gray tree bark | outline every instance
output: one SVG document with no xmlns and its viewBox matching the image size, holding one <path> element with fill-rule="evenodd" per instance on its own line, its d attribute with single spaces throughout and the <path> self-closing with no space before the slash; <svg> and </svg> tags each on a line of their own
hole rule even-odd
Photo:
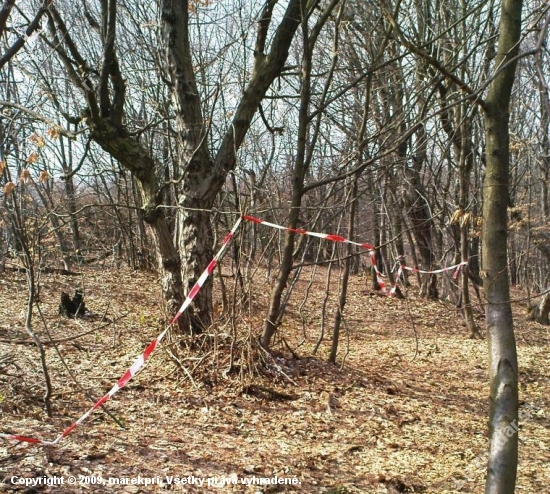
<svg viewBox="0 0 550 494">
<path fill-rule="evenodd" d="M 94 86 L 85 73 L 96 71 L 81 55 L 61 15 L 54 5 L 49 4 L 48 15 L 51 41 L 72 83 L 85 95 L 87 106 L 80 117 L 89 125 L 90 137 L 136 177 L 141 195 L 144 220 L 151 228 L 155 242 L 161 281 L 168 312 L 174 314 L 212 257 L 213 239 L 210 221 L 210 211 L 227 175 L 236 166 L 236 153 L 242 144 L 256 111 L 270 86 L 283 70 L 295 32 L 304 18 L 302 10 L 311 15 L 320 0 L 290 0 L 277 26 L 270 32 L 273 10 L 279 0 L 267 0 L 259 18 L 254 56 L 254 66 L 250 79 L 223 139 L 215 154 L 211 154 L 207 145 L 207 125 L 203 118 L 192 61 L 188 27 L 190 2 L 186 0 L 159 0 L 164 37 L 165 57 L 171 91 L 172 109 L 176 117 L 178 160 L 176 167 L 180 173 L 178 184 L 179 209 L 177 215 L 178 237 L 174 243 L 172 233 L 163 210 L 164 188 L 158 181 L 156 171 L 161 167 L 128 127 L 125 113 L 126 85 L 118 62 L 116 49 L 117 1 L 102 1 L 101 23 L 93 21 L 100 34 L 103 48 L 99 72 L 99 82 Z M 212 311 L 212 287 L 209 279 L 195 299 L 187 320 L 181 319 L 180 329 L 200 330 L 209 325 Z M 317 15 L 326 21 L 337 0 L 332 0 L 328 8 Z"/>
<path fill-rule="evenodd" d="M 518 436 L 517 429 L 518 409 L 517 356 L 509 289 L 507 249 L 508 230 L 507 221 L 507 211 L 509 196 L 509 115 L 510 100 L 515 74 L 521 29 L 522 0 L 502 0 L 498 48 L 494 68 L 496 72 L 484 104 L 486 132 L 486 173 L 484 185 L 483 226 L 483 284 L 486 301 L 486 315 L 489 350 L 490 406 L 489 428 L 490 446 L 485 490 L 486 494 L 513 494 L 515 489 L 518 455 Z"/>
</svg>

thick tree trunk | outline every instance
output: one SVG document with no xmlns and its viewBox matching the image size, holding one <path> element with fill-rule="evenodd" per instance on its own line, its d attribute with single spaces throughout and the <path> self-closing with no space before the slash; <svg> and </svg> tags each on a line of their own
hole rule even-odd
<svg viewBox="0 0 550 494">
<path fill-rule="evenodd" d="M 73 179 L 71 176 L 70 178 L 66 179 L 64 185 L 67 202 L 68 211 L 70 216 L 70 221 L 72 237 L 73 246 L 74 252 L 78 255 L 81 249 L 81 242 L 80 233 L 76 211 L 77 211 L 75 191 Z"/>
<path fill-rule="evenodd" d="M 180 254 L 182 280 L 184 292 L 188 294 L 191 290 L 202 272 L 212 259 L 213 255 L 213 237 L 209 211 L 211 207 L 210 203 L 202 204 L 198 201 L 193 201 L 194 209 L 184 209 L 187 202 L 184 194 L 183 201 L 179 204 L 184 206 L 178 213 L 177 219 L 178 223 L 178 250 Z M 187 311 L 187 321 L 192 332 L 200 332 L 212 323 L 212 283 L 210 279 L 197 294 L 192 305 Z"/>
<path fill-rule="evenodd" d="M 469 266 L 465 265 L 462 270 L 461 275 L 461 308 L 469 334 L 469 338 L 481 338 L 481 334 L 475 322 L 471 302 L 469 287 Z M 462 260 L 464 261 L 468 260 L 469 251 L 468 238 L 468 225 L 463 225 L 460 229 L 461 255 Z"/>
<path fill-rule="evenodd" d="M 176 120 L 178 157 L 176 169 L 181 172 L 176 184 L 182 189 L 179 206 L 177 250 L 163 210 L 163 189 L 159 187 L 156 170 L 162 169 L 127 126 L 128 117 L 125 113 L 126 85 L 116 54 L 117 1 L 102 2 L 100 36 L 103 44 L 98 83 L 93 83 L 75 69 L 74 60 L 82 67 L 88 67 L 59 12 L 52 3 L 49 12 L 50 26 L 58 55 L 74 85 L 84 94 L 88 105 L 81 116 L 89 125 L 91 138 L 132 173 L 138 182 L 143 204 L 143 219 L 153 230 L 163 289 L 169 312 L 174 313 L 184 296 L 211 259 L 212 245 L 210 210 L 216 196 L 223 186 L 227 175 L 236 166 L 236 153 L 244 139 L 259 105 L 272 83 L 282 73 L 296 29 L 311 14 L 318 18 L 314 31 L 316 37 L 338 2 L 333 0 L 320 11 L 316 8 L 321 0 L 289 0 L 283 14 L 277 10 L 278 25 L 272 30 L 273 12 L 278 0 L 266 1 L 259 17 L 254 55 L 254 67 L 249 81 L 215 156 L 211 155 L 208 146 L 208 125 L 202 115 L 202 103 L 196 82 L 189 36 L 189 0 L 161 0 L 159 4 L 163 30 L 167 79 L 171 90 L 171 109 Z M 211 280 L 207 280 L 195 301 L 192 309 L 197 328 L 208 324 L 211 313 Z"/>
<path fill-rule="evenodd" d="M 373 209 L 373 214 L 371 214 L 372 221 L 371 226 L 375 243 L 376 246 L 380 246 L 381 231 L 380 233 L 379 216 L 380 218 L 379 210 L 380 206 L 379 201 L 379 197 L 372 192 L 375 190 L 374 183 L 375 178 L 370 173 L 368 177 L 369 183 L 368 189 L 372 194 L 368 201 Z M 381 290 L 376 272 L 376 270 L 372 264 L 372 260 L 367 257 L 366 265 L 371 277 L 372 285 L 372 289 L 376 292 Z M 376 247 L 374 253 L 374 257 L 376 264 L 376 266 L 379 270 L 383 270 L 382 265 L 382 260 L 380 248 Z M 368 279 L 366 284 L 368 288 Z"/>
<path fill-rule="evenodd" d="M 490 86 L 485 104 L 486 146 L 486 173 L 484 185 L 483 224 L 483 254 L 484 292 L 486 300 L 486 316 L 489 348 L 490 408 L 489 427 L 490 445 L 485 494 L 513 494 L 515 489 L 518 455 L 517 421 L 518 417 L 518 364 L 509 289 L 507 249 L 507 211 L 509 195 L 509 103 L 515 75 L 516 62 L 509 60 L 518 54 L 521 29 L 522 0 L 502 0 L 498 51 L 495 61 L 496 75 Z"/>
<path fill-rule="evenodd" d="M 302 202 L 304 183 L 308 165 L 306 158 L 306 150 L 308 130 L 310 121 L 309 112 L 311 81 L 311 66 L 312 56 L 308 38 L 309 32 L 306 19 L 302 18 L 304 24 L 302 29 L 304 54 L 303 55 L 302 84 L 300 100 L 297 142 L 297 148 L 292 180 L 292 198 L 288 226 L 294 230 L 297 226 Z M 277 329 L 277 323 L 281 314 L 281 305 L 282 295 L 287 285 L 291 270 L 294 256 L 295 234 L 287 230 L 279 274 L 271 295 L 267 316 L 265 320 L 264 327 L 260 342 L 263 348 L 269 348 L 271 340 Z M 301 16 L 302 12 L 298 8 L 297 15 Z"/>
<path fill-rule="evenodd" d="M 277 329 L 277 321 L 279 317 L 282 295 L 287 285 L 292 267 L 293 255 L 295 239 L 295 233 L 288 231 L 285 237 L 285 242 L 278 276 L 270 298 L 270 303 L 260 342 L 263 348 L 269 348 L 272 339 Z M 299 208 L 292 209 L 288 224 L 290 228 L 296 228 L 299 214 Z"/>
<path fill-rule="evenodd" d="M 465 102 L 452 109 L 453 96 L 449 97 L 450 87 L 441 82 L 438 87 L 443 107 L 448 106 L 440 115 L 443 128 L 450 140 L 458 164 L 459 178 L 458 210 L 453 217 L 453 222 L 458 224 L 460 261 L 469 261 L 469 244 L 468 237 L 470 222 L 473 218 L 472 213 L 468 211 L 470 179 L 474 161 L 472 138 L 472 115 Z M 481 337 L 474 319 L 472 307 L 470 302 L 468 265 L 462 271 L 460 282 L 460 288 L 459 305 L 471 338 Z M 464 70 L 460 77 L 465 78 Z"/>
<path fill-rule="evenodd" d="M 550 293 L 546 293 L 539 301 L 536 305 L 532 306 L 530 310 L 530 314 L 529 318 L 543 325 L 550 325 L 549 315 L 550 313 Z"/>
<path fill-rule="evenodd" d="M 64 270 L 71 271 L 72 269 L 71 254 L 70 256 L 69 248 L 65 239 L 65 236 L 61 228 L 60 222 L 57 216 L 53 213 L 49 215 L 49 216 L 55 236 L 59 245 L 60 252 Z"/>
<path fill-rule="evenodd" d="M 166 307 L 169 317 L 176 314 L 183 301 L 184 292 L 182 287 L 181 270 L 181 260 L 179 254 L 174 245 L 171 233 L 162 210 L 149 208 L 145 209 L 144 220 L 149 226 L 153 234 L 158 269 L 163 295 L 166 302 Z M 183 329 L 186 328 L 183 320 L 178 326 Z"/>
<path fill-rule="evenodd" d="M 166 55 L 172 86 L 172 105 L 176 115 L 179 155 L 182 167 L 182 187 L 178 215 L 178 245 L 182 271 L 181 275 L 184 291 L 188 293 L 212 258 L 212 236 L 209 211 L 225 182 L 227 174 L 236 166 L 236 152 L 242 144 L 259 105 L 275 78 L 279 76 L 287 59 L 291 41 L 302 19 L 300 0 L 291 0 L 271 42 L 271 49 L 266 53 L 267 32 L 271 22 L 275 1 L 266 2 L 260 18 L 254 56 L 254 68 L 250 81 L 243 94 L 231 124 L 224 136 L 215 157 L 211 157 L 206 141 L 207 129 L 202 114 L 201 103 L 193 68 L 188 29 L 188 2 L 184 0 L 162 0 L 162 14 L 166 44 Z M 212 312 L 212 280 L 208 279 L 195 299 L 189 313 L 192 330 L 199 330 L 209 324 Z M 318 1 L 313 1 L 308 7 L 312 7 Z"/>
<path fill-rule="evenodd" d="M 473 167 L 473 152 L 471 138 L 471 124 L 469 115 L 464 116 L 460 113 L 460 121 L 458 127 L 459 128 L 460 142 L 455 148 L 459 156 L 460 178 L 459 207 L 462 212 L 466 212 L 468 207 L 468 202 L 470 178 Z M 475 338 L 481 336 L 474 319 L 470 298 L 469 283 L 469 264 L 462 269 L 461 280 L 461 292 L 462 310 L 470 337 Z M 471 213 L 468 212 L 468 216 L 463 217 L 460 227 L 460 241 L 461 261 L 465 262 L 469 260 L 469 234 Z M 467 111 L 463 107 L 462 111 Z"/>
<path fill-rule="evenodd" d="M 425 270 L 433 270 L 436 258 L 434 251 L 435 238 L 432 214 L 424 192 L 421 177 L 422 168 L 427 159 L 426 138 L 426 132 L 423 126 L 419 126 L 416 138 L 418 143 L 413 160 L 413 168 L 408 172 L 408 190 L 405 196 L 405 204 L 411 224 L 412 234 L 419 252 L 422 265 L 421 268 Z M 430 274 L 421 275 L 421 283 L 420 296 L 428 299 L 437 300 L 439 296 L 436 275 Z"/>
<path fill-rule="evenodd" d="M 408 213 L 411 221 L 412 231 L 420 256 L 422 264 L 422 269 L 431 270 L 434 268 L 435 260 L 435 256 L 433 248 L 433 236 L 432 232 L 433 224 L 429 207 L 424 198 L 415 188 L 412 199 L 413 203 L 409 207 Z M 437 300 L 439 296 L 437 285 L 437 278 L 435 274 L 423 274 L 420 295 L 420 296 L 431 300 Z"/>
<path fill-rule="evenodd" d="M 540 124 L 541 134 L 540 140 L 541 152 L 537 160 L 539 176 L 542 182 L 540 189 L 540 196 L 542 215 L 542 221 L 547 222 L 550 217 L 550 198 L 549 194 L 550 182 L 550 88 L 546 80 L 543 66 L 543 58 L 542 56 L 543 50 L 540 50 L 535 56 L 535 66 L 537 70 L 537 75 L 539 88 L 541 120 Z M 538 36 L 545 35 L 539 31 Z"/>
<path fill-rule="evenodd" d="M 67 142 L 67 148 L 68 152 L 66 154 L 64 146 L 61 147 L 63 157 L 62 162 L 64 187 L 67 203 L 67 207 L 70 218 L 70 223 L 72 236 L 73 248 L 78 262 L 79 255 L 81 248 L 81 241 L 77 215 L 77 207 L 76 194 L 74 182 L 74 177 L 75 171 L 73 165 L 73 142 L 69 139 Z M 86 157 L 86 151 L 84 155 Z"/>
<path fill-rule="evenodd" d="M 155 162 L 142 147 L 136 139 L 127 135 L 123 129 L 114 127 L 106 119 L 98 122 L 90 122 L 90 128 L 91 136 L 103 149 L 120 162 L 122 166 L 132 171 L 137 180 L 142 202 L 143 219 L 148 224 L 152 231 L 156 250 L 157 263 L 161 284 L 169 316 L 174 315 L 183 301 L 183 294 L 181 276 L 181 260 L 173 242 L 172 235 L 167 224 L 163 209 L 158 207 L 162 200 L 162 195 L 157 184 L 155 173 Z"/>
</svg>

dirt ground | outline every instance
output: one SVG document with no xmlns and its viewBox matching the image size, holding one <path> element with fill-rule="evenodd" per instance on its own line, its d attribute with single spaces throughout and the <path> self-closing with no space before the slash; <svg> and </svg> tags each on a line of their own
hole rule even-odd
<svg viewBox="0 0 550 494">
<path fill-rule="evenodd" d="M 270 356 L 251 344 L 260 333 L 271 282 L 264 272 L 256 271 L 250 297 L 235 304 L 233 322 L 222 314 L 208 333 L 196 340 L 169 338 L 149 359 L 144 370 L 106 404 L 107 413 L 99 409 L 55 447 L 0 440 L 0 492 L 187 492 L 191 493 L 232 492 L 382 493 L 411 492 L 439 493 L 483 492 L 488 410 L 487 341 L 466 339 L 466 329 L 452 303 L 419 301 L 412 288 L 407 300 L 382 297 L 366 289 L 364 277 L 352 277 L 337 366 L 327 363 L 339 274 L 334 272 L 324 322 L 322 317 L 327 271 L 325 267 L 305 272 L 290 302 Z M 9 272 L 0 275 L 0 432 L 52 440 L 104 395 L 164 327 L 158 282 L 153 274 L 99 266 L 85 268 L 81 276 L 43 275 L 40 280 L 40 314 L 35 312 L 32 326 L 45 344 L 53 388 L 53 418 L 47 418 L 42 400 L 44 385 L 38 353 L 24 329 L 27 291 L 25 273 Z M 517 491 L 530 494 L 550 492 L 549 387 L 549 328 L 527 321 L 524 300 L 513 304 L 520 365 L 520 452 Z M 67 319 L 56 313 L 61 290 L 72 292 L 78 286 L 84 287 L 86 304 L 95 315 L 87 319 Z M 224 285 L 230 299 L 235 279 L 226 276 Z M 63 478 L 64 485 L 44 486 L 45 479 Z M 312 352 L 323 328 L 325 335 L 314 356 Z M 221 297 L 215 309 L 221 314 Z M 483 327 L 481 310 L 477 322 Z"/>
</svg>

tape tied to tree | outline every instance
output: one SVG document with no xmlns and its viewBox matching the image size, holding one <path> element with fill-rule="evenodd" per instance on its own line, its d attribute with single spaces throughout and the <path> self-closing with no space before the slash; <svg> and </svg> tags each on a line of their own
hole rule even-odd
<svg viewBox="0 0 550 494">
<path fill-rule="evenodd" d="M 166 335 L 171 325 L 174 324 L 190 305 L 219 261 L 222 257 L 227 247 L 241 223 L 243 218 L 239 217 L 232 229 L 225 238 L 220 249 L 196 282 L 176 315 L 170 323 L 145 349 L 137 358 L 131 366 L 119 379 L 110 390 L 76 421 L 59 434 L 55 440 L 49 441 L 17 434 L 12 434 L 0 433 L 0 438 L 16 441 L 46 446 L 56 445 L 67 436 L 79 425 L 87 419 L 93 412 L 99 408 L 120 390 L 125 387 L 128 383 L 143 367 L 148 358 L 150 357 Z"/>
<path fill-rule="evenodd" d="M 395 295 L 399 281 L 403 275 L 403 270 L 407 270 L 424 274 L 438 274 L 449 271 L 456 270 L 452 277 L 456 279 L 461 269 L 469 263 L 466 261 L 447 267 L 435 270 L 422 270 L 415 267 L 414 268 L 401 264 L 397 273 L 396 282 L 389 292 L 387 286 L 383 278 L 386 277 L 378 269 L 375 252 L 377 248 L 372 244 L 356 242 L 337 235 L 331 234 L 314 232 L 296 228 L 287 227 L 266 221 L 259 218 L 247 215 L 243 215 L 244 219 L 251 222 L 264 225 L 276 229 L 289 231 L 298 234 L 311 236 L 331 241 L 356 245 L 361 247 L 367 250 L 370 256 L 371 264 L 374 270 L 380 290 L 385 294 L 391 297 Z"/>
<path fill-rule="evenodd" d="M 148 358 L 152 355 L 167 333 L 169 329 L 181 316 L 192 302 L 225 253 L 227 247 L 240 225 L 243 219 L 258 224 L 281 230 L 290 231 L 297 234 L 306 235 L 341 243 L 347 243 L 359 246 L 367 250 L 379 285 L 382 292 L 389 296 L 394 296 L 397 288 L 397 282 L 388 292 L 382 273 L 378 270 L 375 253 L 375 248 L 372 244 L 355 242 L 337 235 L 307 231 L 303 229 L 297 229 L 283 226 L 243 214 L 236 222 L 225 238 L 219 250 L 198 279 L 170 324 L 154 339 L 137 358 L 131 366 L 119 379 L 108 392 L 77 420 L 59 434 L 55 440 L 49 441 L 17 434 L 0 433 L 0 438 L 33 444 L 48 446 L 57 444 L 88 418 L 92 413 L 103 405 L 128 383 L 143 367 Z M 455 270 L 453 278 L 457 277 L 461 268 L 467 265 L 467 260 L 455 265 L 432 271 L 428 271 L 401 265 L 397 274 L 398 281 L 404 270 L 407 270 L 424 274 L 436 274 L 451 270 Z"/>
</svg>

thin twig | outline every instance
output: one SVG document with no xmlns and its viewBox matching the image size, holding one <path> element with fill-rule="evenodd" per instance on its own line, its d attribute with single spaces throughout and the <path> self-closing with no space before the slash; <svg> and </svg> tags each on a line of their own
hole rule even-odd
<svg viewBox="0 0 550 494">
<path fill-rule="evenodd" d="M 44 327 L 50 343 L 54 346 L 55 351 L 60 359 L 60 360 L 73 381 L 80 390 L 88 399 L 94 403 L 97 401 L 80 383 L 77 379 L 74 373 L 67 363 L 53 339 L 50 332 L 45 318 L 41 310 L 39 303 L 36 303 L 37 311 Z M 122 422 L 103 404 L 101 408 L 117 425 L 123 429 L 126 429 Z"/>
<path fill-rule="evenodd" d="M 419 351 L 419 341 L 413 314 L 410 306 L 410 302 L 407 289 L 405 285 L 402 286 L 405 292 L 405 298 L 407 310 L 412 329 L 415 337 L 415 352 L 413 356 L 410 360 L 410 362 L 414 361 L 418 355 Z"/>
</svg>

